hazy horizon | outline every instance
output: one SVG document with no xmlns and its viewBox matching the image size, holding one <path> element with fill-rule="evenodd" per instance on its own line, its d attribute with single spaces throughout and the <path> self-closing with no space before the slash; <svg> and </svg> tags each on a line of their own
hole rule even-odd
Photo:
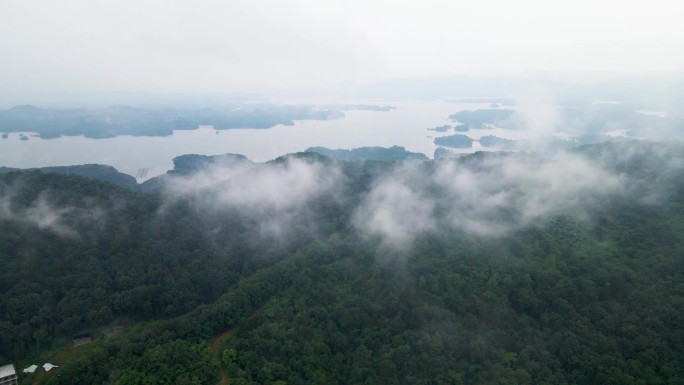
<svg viewBox="0 0 684 385">
<path fill-rule="evenodd" d="M 537 80 L 584 84 L 636 78 L 646 82 L 666 78 L 682 79 L 684 64 L 684 30 L 672 1 L 615 1 L 593 2 L 583 1 L 561 4 L 528 0 L 515 2 L 489 1 L 462 3 L 435 1 L 416 3 L 405 1 L 258 1 L 217 2 L 141 1 L 98 2 L 73 0 L 59 2 L 11 0 L 0 2 L 0 108 L 24 103 L 61 104 L 88 102 L 92 95 L 179 95 L 240 95 L 249 97 L 312 96 L 360 97 L 389 83 L 429 82 L 466 78 L 492 82 Z"/>
</svg>

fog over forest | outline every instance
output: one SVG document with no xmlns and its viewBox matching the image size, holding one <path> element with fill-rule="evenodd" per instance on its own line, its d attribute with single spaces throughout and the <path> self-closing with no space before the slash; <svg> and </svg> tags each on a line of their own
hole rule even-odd
<svg viewBox="0 0 684 385">
<path fill-rule="evenodd" d="M 11 385 L 109 384 L 113 385 L 502 384 L 684 384 L 684 29 L 681 6 L 670 0 L 543 1 L 353 0 L 154 1 L 2 0 L 0 8 L 0 383 Z"/>
</svg>

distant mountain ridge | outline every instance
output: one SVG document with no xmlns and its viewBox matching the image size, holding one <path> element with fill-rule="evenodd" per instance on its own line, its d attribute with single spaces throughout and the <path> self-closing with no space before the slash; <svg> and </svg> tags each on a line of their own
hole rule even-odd
<svg viewBox="0 0 684 385">
<path fill-rule="evenodd" d="M 187 175 L 202 171 L 213 165 L 227 165 L 253 162 L 243 155 L 238 154 L 205 155 L 187 154 L 173 158 L 174 167 L 165 174 L 153 177 L 139 184 L 133 176 L 121 172 L 109 165 L 93 164 L 48 167 L 23 169 L 10 167 L 0 166 L 0 174 L 21 171 L 33 171 L 47 173 L 67 175 L 75 175 L 86 178 L 105 182 L 132 190 L 152 192 L 160 190 L 167 179 L 174 176 Z M 265 163 L 278 163 L 294 158 L 310 161 L 326 163 L 333 161 L 347 162 L 362 161 L 387 162 L 416 161 L 431 161 L 425 154 L 407 151 L 404 147 L 396 146 L 387 148 L 381 147 L 364 147 L 347 150 L 343 149 L 332 150 L 325 147 L 308 147 L 304 152 L 287 154 Z M 560 148 L 576 152 L 590 154 L 603 151 L 629 151 L 638 141 L 625 141 L 584 145 L 573 147 L 564 146 Z M 443 147 L 438 147 L 434 152 L 434 159 L 457 158 L 476 158 L 487 155 L 491 152 L 476 152 L 472 154 L 461 154 L 455 153 Z M 642 146 L 650 149 L 655 146 L 652 142 L 642 142 Z M 496 151 L 491 153 L 505 153 L 506 149 L 502 147 L 500 152 Z M 496 140 L 505 140 L 500 138 Z"/>
<path fill-rule="evenodd" d="M 88 164 L 84 165 L 60 166 L 37 168 L 23 169 L 4 167 L 0 167 L 0 173 L 5 173 L 19 171 L 29 171 L 31 170 L 46 173 L 68 175 L 76 175 L 90 179 L 102 181 L 134 190 L 138 190 L 139 186 L 136 180 L 133 176 L 120 172 L 111 166 L 96 164 Z"/>
</svg>

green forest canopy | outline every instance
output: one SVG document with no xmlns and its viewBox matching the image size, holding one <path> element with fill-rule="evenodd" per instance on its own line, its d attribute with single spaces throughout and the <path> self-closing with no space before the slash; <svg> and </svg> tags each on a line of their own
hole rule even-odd
<svg viewBox="0 0 684 385">
<path fill-rule="evenodd" d="M 0 175 L 0 361 L 24 367 L 39 359 L 58 359 L 56 372 L 39 374 L 44 384 L 216 384 L 223 372 L 233 384 L 361 384 L 366 383 L 477 384 L 645 384 L 682 382 L 684 355 L 684 212 L 684 145 L 641 142 L 588 146 L 562 156 L 480 153 L 458 159 L 418 162 L 341 162 L 310 154 L 291 155 L 266 164 L 220 163 L 187 174 L 167 175 L 158 192 L 141 192 L 75 176 L 21 170 Z M 86 332 L 95 336 L 93 344 L 66 350 L 72 336 Z M 209 342 L 226 330 L 231 332 L 212 350 Z M 114 323 L 128 325 L 119 333 L 104 332 Z"/>
</svg>

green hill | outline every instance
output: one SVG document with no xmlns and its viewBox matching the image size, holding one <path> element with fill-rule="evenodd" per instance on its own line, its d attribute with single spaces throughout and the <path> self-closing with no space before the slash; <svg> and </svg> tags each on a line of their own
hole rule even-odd
<svg viewBox="0 0 684 385">
<path fill-rule="evenodd" d="M 206 172 L 171 173 L 158 193 L 142 193 L 75 176 L 23 171 L 0 174 L 0 361 L 28 366 L 35 357 L 55 358 L 60 368 L 40 375 L 42 384 L 216 384 L 222 378 L 237 384 L 528 384 L 633 384 L 680 383 L 684 377 L 684 279 L 684 169 L 684 145 L 641 142 L 585 146 L 564 154 L 487 153 L 425 162 L 342 162 L 318 156 L 288 156 L 271 163 L 225 162 Z M 95 338 L 93 344 L 65 350 L 71 336 L 89 331 Z M 101 328 L 124 319 L 130 326 L 118 333 L 104 333 Z"/>
</svg>

